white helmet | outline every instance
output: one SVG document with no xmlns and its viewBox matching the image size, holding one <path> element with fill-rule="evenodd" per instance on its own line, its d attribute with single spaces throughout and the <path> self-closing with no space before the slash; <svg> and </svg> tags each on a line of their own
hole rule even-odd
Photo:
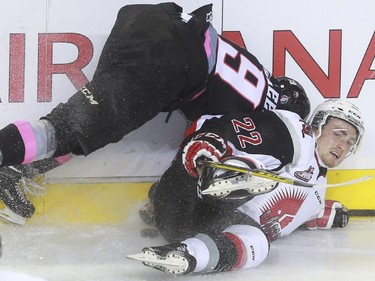
<svg viewBox="0 0 375 281">
<path fill-rule="evenodd" d="M 357 138 L 356 142 L 352 147 L 348 155 L 355 153 L 359 146 L 361 142 L 363 135 L 365 131 L 364 126 L 363 116 L 358 107 L 347 101 L 343 99 L 330 99 L 317 106 L 312 114 L 309 119 L 308 122 L 312 127 L 317 129 L 318 133 L 317 138 L 321 135 L 322 128 L 326 121 L 329 116 L 335 117 L 343 120 L 351 124 L 356 128 L 357 132 Z"/>
</svg>

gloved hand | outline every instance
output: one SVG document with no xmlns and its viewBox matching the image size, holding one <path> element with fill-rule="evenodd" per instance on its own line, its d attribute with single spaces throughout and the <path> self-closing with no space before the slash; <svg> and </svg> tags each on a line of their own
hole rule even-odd
<svg viewBox="0 0 375 281">
<path fill-rule="evenodd" d="M 209 160 L 219 162 L 224 155 L 226 151 L 227 147 L 226 142 L 219 136 L 215 134 L 211 133 L 203 133 L 196 136 L 189 142 L 185 146 L 183 150 L 182 157 L 182 161 L 184 166 L 186 170 L 192 177 L 198 177 L 197 164 L 199 160 Z"/>
<path fill-rule="evenodd" d="M 280 237 L 281 233 L 281 228 L 280 224 L 278 220 L 279 219 L 277 215 L 272 215 L 270 210 L 265 211 L 260 217 L 260 223 L 263 230 L 269 242 L 270 243 L 275 241 Z"/>
<path fill-rule="evenodd" d="M 325 200 L 325 207 L 323 215 L 320 217 L 305 223 L 305 227 L 308 229 L 330 229 L 334 227 L 338 227 L 342 228 L 346 226 L 349 220 L 349 216 L 347 208 L 341 203 L 337 201 L 331 200 Z"/>
</svg>

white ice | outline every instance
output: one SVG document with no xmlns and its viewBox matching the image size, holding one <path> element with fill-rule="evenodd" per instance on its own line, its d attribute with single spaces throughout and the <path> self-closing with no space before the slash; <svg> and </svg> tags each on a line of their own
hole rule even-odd
<svg viewBox="0 0 375 281">
<path fill-rule="evenodd" d="M 83 225 L 79 224 L 61 225 L 36 225 L 14 226 L 0 224 L 0 232 L 2 239 L 2 256 L 0 260 L 0 269 L 26 273 L 36 277 L 41 277 L 49 281 L 115 281 L 178 280 L 175 278 L 156 270 L 144 266 L 140 263 L 124 258 L 129 254 L 138 253 L 144 246 L 159 245 L 163 243 L 162 238 L 144 238 L 140 236 L 140 230 L 146 227 L 135 213 L 125 223 L 110 225 Z M 271 247 L 269 255 L 265 262 L 258 267 L 253 269 L 203 275 L 190 275 L 176 278 L 183 280 L 264 281 L 297 281 L 356 280 L 361 281 L 374 280 L 375 272 L 375 218 L 353 218 L 347 227 L 343 229 L 312 231 L 298 231 L 275 242 Z"/>
</svg>

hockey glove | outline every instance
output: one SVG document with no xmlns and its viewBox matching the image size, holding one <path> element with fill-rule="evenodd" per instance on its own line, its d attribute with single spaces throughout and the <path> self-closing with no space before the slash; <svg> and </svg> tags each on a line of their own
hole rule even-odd
<svg viewBox="0 0 375 281">
<path fill-rule="evenodd" d="M 189 142 L 185 146 L 183 150 L 182 159 L 183 164 L 187 172 L 193 177 L 198 177 L 197 162 L 204 159 L 219 162 L 225 153 L 227 148 L 225 141 L 219 136 L 215 134 L 211 133 L 203 133 L 196 136 Z"/>
<path fill-rule="evenodd" d="M 305 223 L 305 229 L 330 229 L 334 227 L 338 227 L 343 228 L 348 224 L 349 218 L 348 210 L 344 205 L 337 201 L 331 200 L 325 200 L 325 207 L 324 211 L 323 216 Z"/>
<path fill-rule="evenodd" d="M 281 228 L 280 224 L 278 220 L 279 219 L 277 215 L 272 216 L 274 215 L 271 214 L 271 210 L 267 210 L 267 211 L 263 213 L 260 217 L 260 222 L 262 229 L 264 232 L 269 242 L 270 243 L 276 241 L 281 235 Z"/>
</svg>

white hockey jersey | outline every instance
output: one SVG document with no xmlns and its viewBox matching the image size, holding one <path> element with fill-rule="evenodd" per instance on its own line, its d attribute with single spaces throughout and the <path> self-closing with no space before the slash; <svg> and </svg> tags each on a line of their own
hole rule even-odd
<svg viewBox="0 0 375 281">
<path fill-rule="evenodd" d="M 239 114 L 217 116 L 205 115 L 194 126 L 193 130 L 197 133 L 206 131 L 214 133 L 226 140 L 231 155 L 242 157 L 256 164 L 258 168 L 275 172 L 283 176 L 308 183 L 317 184 L 326 183 L 326 168 L 322 167 L 315 150 L 316 142 L 315 136 L 310 132 L 310 127 L 293 112 L 281 110 L 266 112 L 253 112 L 247 115 Z M 287 235 L 309 220 L 317 218 L 324 209 L 325 188 L 307 188 L 280 183 L 276 189 L 269 193 L 257 196 L 240 207 L 239 210 L 247 214 L 263 226 L 269 219 L 277 217 L 281 237 Z"/>
<path fill-rule="evenodd" d="M 257 196 L 240 207 L 239 209 L 253 218 L 259 223 L 263 225 L 271 218 L 277 217 L 278 225 L 281 237 L 288 235 L 307 221 L 317 218 L 324 209 L 326 188 L 321 187 L 315 188 L 310 188 L 280 183 L 276 189 L 269 193 Z M 315 149 L 315 138 L 312 134 L 307 137 L 301 137 L 301 124 L 295 118 L 291 118 L 290 113 L 285 111 L 277 113 L 286 123 L 291 134 L 295 145 L 295 152 L 293 162 L 287 165 L 283 168 L 284 172 L 280 173 L 282 176 L 301 181 L 314 184 L 322 184 L 327 182 L 326 177 L 326 169 L 321 167 L 319 163 L 319 158 L 316 154 Z M 249 157 L 257 159 L 257 163 L 261 163 L 261 168 L 268 170 L 270 167 L 268 163 L 256 155 L 249 155 Z"/>
</svg>

